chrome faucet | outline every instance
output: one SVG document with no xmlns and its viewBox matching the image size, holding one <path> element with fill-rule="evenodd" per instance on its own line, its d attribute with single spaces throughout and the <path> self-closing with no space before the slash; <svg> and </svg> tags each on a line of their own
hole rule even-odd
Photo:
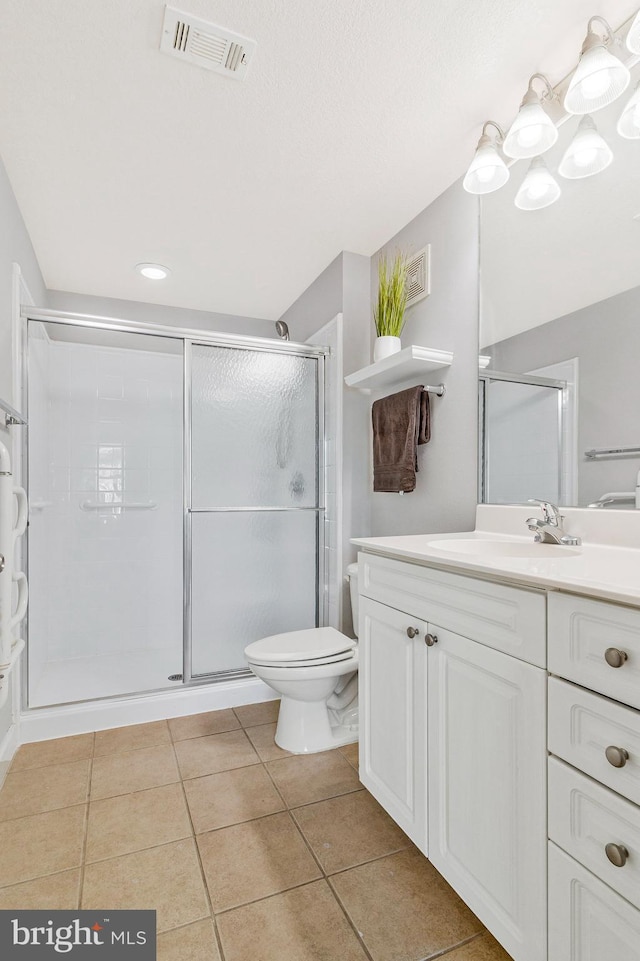
<svg viewBox="0 0 640 961">
<path fill-rule="evenodd" d="M 565 518 L 560 513 L 558 507 L 547 501 L 536 499 L 529 499 L 528 503 L 535 503 L 540 505 L 543 514 L 542 518 L 529 518 L 526 522 L 530 531 L 534 532 L 534 541 L 541 543 L 552 543 L 567 546 L 580 546 L 581 538 L 566 533 L 561 525 Z"/>
</svg>

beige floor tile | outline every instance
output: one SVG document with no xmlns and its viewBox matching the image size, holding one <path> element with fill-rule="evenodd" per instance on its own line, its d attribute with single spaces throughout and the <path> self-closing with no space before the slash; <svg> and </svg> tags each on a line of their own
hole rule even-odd
<svg viewBox="0 0 640 961">
<path fill-rule="evenodd" d="M 303 887 L 235 909 L 218 917 L 217 921 L 226 961 L 246 961 L 253 958 L 262 961 L 365 961 L 366 956 L 355 934 L 332 895 L 325 881 L 317 881 Z"/>
<path fill-rule="evenodd" d="M 182 778 L 193 778 L 259 763 L 259 759 L 243 730 L 239 730 L 215 735 L 175 742 L 175 750 Z"/>
<path fill-rule="evenodd" d="M 76 869 L 6 887 L 0 889 L 0 910 L 29 910 L 36 909 L 65 910 L 76 910 L 79 905 L 80 881 L 80 870 Z"/>
<path fill-rule="evenodd" d="M 128 753 L 98 757 L 94 758 L 91 785 L 91 796 L 92 800 L 130 793 L 178 781 L 180 777 L 172 745 L 168 745 L 133 751 Z"/>
<path fill-rule="evenodd" d="M 207 917 L 209 911 L 193 839 L 188 839 L 116 858 L 86 865 L 81 908 L 92 909 L 104 908 L 107 904 L 112 909 L 153 909 L 157 911 L 158 933 Z"/>
<path fill-rule="evenodd" d="M 512 959 L 492 936 L 487 932 L 477 938 L 443 956 L 441 961 L 512 961 Z"/>
<path fill-rule="evenodd" d="M 86 855 L 86 861 L 90 862 L 110 858 L 188 837 L 192 834 L 191 825 L 181 785 L 177 783 L 163 786 L 144 791 L 96 801 L 90 803 Z"/>
<path fill-rule="evenodd" d="M 288 811 L 201 835 L 197 839 L 214 912 L 220 912 L 254 900 L 258 900 L 322 877 L 321 872 L 294 824 Z"/>
<path fill-rule="evenodd" d="M 12 773 L 33 768 L 90 758 L 93 753 L 94 734 L 90 733 L 38 742 L 22 745 L 15 756 L 10 769 Z"/>
<path fill-rule="evenodd" d="M 9 773 L 0 792 L 0 821 L 8 820 L 27 816 L 66 807 L 86 801 L 88 792 L 90 760 L 81 760 Z"/>
<path fill-rule="evenodd" d="M 330 874 L 408 847 L 412 843 L 367 791 L 360 791 L 295 809 L 294 816 L 326 873 Z"/>
<path fill-rule="evenodd" d="M 283 757 L 291 756 L 289 752 L 282 749 L 275 743 L 274 736 L 277 724 L 275 722 L 270 724 L 264 724 L 246 729 L 246 733 L 262 761 L 272 760 Z"/>
<path fill-rule="evenodd" d="M 359 745 L 357 742 L 351 744 L 345 745 L 339 749 L 343 755 L 357 771 L 359 768 Z"/>
<path fill-rule="evenodd" d="M 236 707 L 233 709 L 243 727 L 248 727 L 260 725 L 277 721 L 280 703 L 279 699 Z"/>
<path fill-rule="evenodd" d="M 184 787 L 196 834 L 261 817 L 284 810 L 284 805 L 271 780 L 261 764 L 185 781 Z"/>
<path fill-rule="evenodd" d="M 333 876 L 330 881 L 375 961 L 418 961 L 453 946 L 483 930 L 483 926 L 424 857 L 417 851 L 409 850 L 380 859 Z"/>
<path fill-rule="evenodd" d="M 297 755 L 268 762 L 267 767 L 289 806 L 293 807 L 347 793 L 363 788 L 353 768 L 337 750 L 311 755 Z"/>
<path fill-rule="evenodd" d="M 167 721 L 162 720 L 154 722 L 139 724 L 96 732 L 94 752 L 96 757 L 100 756 L 125 753 L 135 750 L 161 745 L 165 745 L 171 742 Z"/>
<path fill-rule="evenodd" d="M 214 931 L 213 923 L 210 919 L 206 919 L 159 935 L 157 942 L 157 961 L 220 961 L 220 955 Z"/>
<path fill-rule="evenodd" d="M 174 741 L 195 738 L 203 736 L 226 732 L 240 728 L 240 724 L 232 709 L 221 710 L 171 719 L 168 722 L 171 735 Z"/>
<path fill-rule="evenodd" d="M 86 805 L 79 805 L 6 822 L 0 823 L 0 887 L 10 885 L 79 866 L 81 862 Z"/>
</svg>

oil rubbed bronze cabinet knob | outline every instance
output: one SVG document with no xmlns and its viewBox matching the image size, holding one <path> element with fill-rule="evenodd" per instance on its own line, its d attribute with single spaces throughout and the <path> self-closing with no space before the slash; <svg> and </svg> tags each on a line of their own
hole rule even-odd
<svg viewBox="0 0 640 961">
<path fill-rule="evenodd" d="M 618 668 L 622 667 L 628 658 L 627 652 L 611 647 L 606 649 L 604 656 L 607 664 L 613 668 Z"/>
<path fill-rule="evenodd" d="M 624 867 L 629 856 L 629 852 L 624 845 L 613 843 L 608 843 L 605 847 L 605 852 L 608 859 L 615 867 Z"/>
<path fill-rule="evenodd" d="M 629 759 L 629 754 L 626 749 L 616 746 L 610 745 L 605 750 L 605 755 L 609 763 L 616 768 L 623 768 Z"/>
<path fill-rule="evenodd" d="M 438 641 L 437 635 L 432 634 L 428 633 L 425 638 L 425 642 L 427 646 L 431 647 L 435 645 Z"/>
<path fill-rule="evenodd" d="M 419 629 L 411 626 L 407 628 L 406 632 L 409 638 L 413 639 L 414 637 L 418 636 L 420 632 Z"/>
</svg>

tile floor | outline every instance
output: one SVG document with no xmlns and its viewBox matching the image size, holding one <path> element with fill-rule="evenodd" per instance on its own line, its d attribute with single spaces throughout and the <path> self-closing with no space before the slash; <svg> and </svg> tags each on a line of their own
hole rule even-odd
<svg viewBox="0 0 640 961">
<path fill-rule="evenodd" d="M 312 756 L 291 756 L 273 743 L 278 702 L 271 702 L 26 745 L 16 755 L 0 795 L 0 908 L 154 908 L 158 911 L 158 961 L 416 961 L 441 957 L 448 961 L 510 961 L 503 949 L 357 780 L 357 745 Z"/>
</svg>

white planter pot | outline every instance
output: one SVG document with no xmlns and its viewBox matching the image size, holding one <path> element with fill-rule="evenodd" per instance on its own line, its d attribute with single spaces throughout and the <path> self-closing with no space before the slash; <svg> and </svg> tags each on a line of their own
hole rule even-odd
<svg viewBox="0 0 640 961">
<path fill-rule="evenodd" d="M 402 349 L 400 337 L 390 336 L 381 336 L 376 338 L 374 345 L 374 350 L 373 354 L 374 362 L 380 361 L 393 354 L 398 352 Z"/>
</svg>

